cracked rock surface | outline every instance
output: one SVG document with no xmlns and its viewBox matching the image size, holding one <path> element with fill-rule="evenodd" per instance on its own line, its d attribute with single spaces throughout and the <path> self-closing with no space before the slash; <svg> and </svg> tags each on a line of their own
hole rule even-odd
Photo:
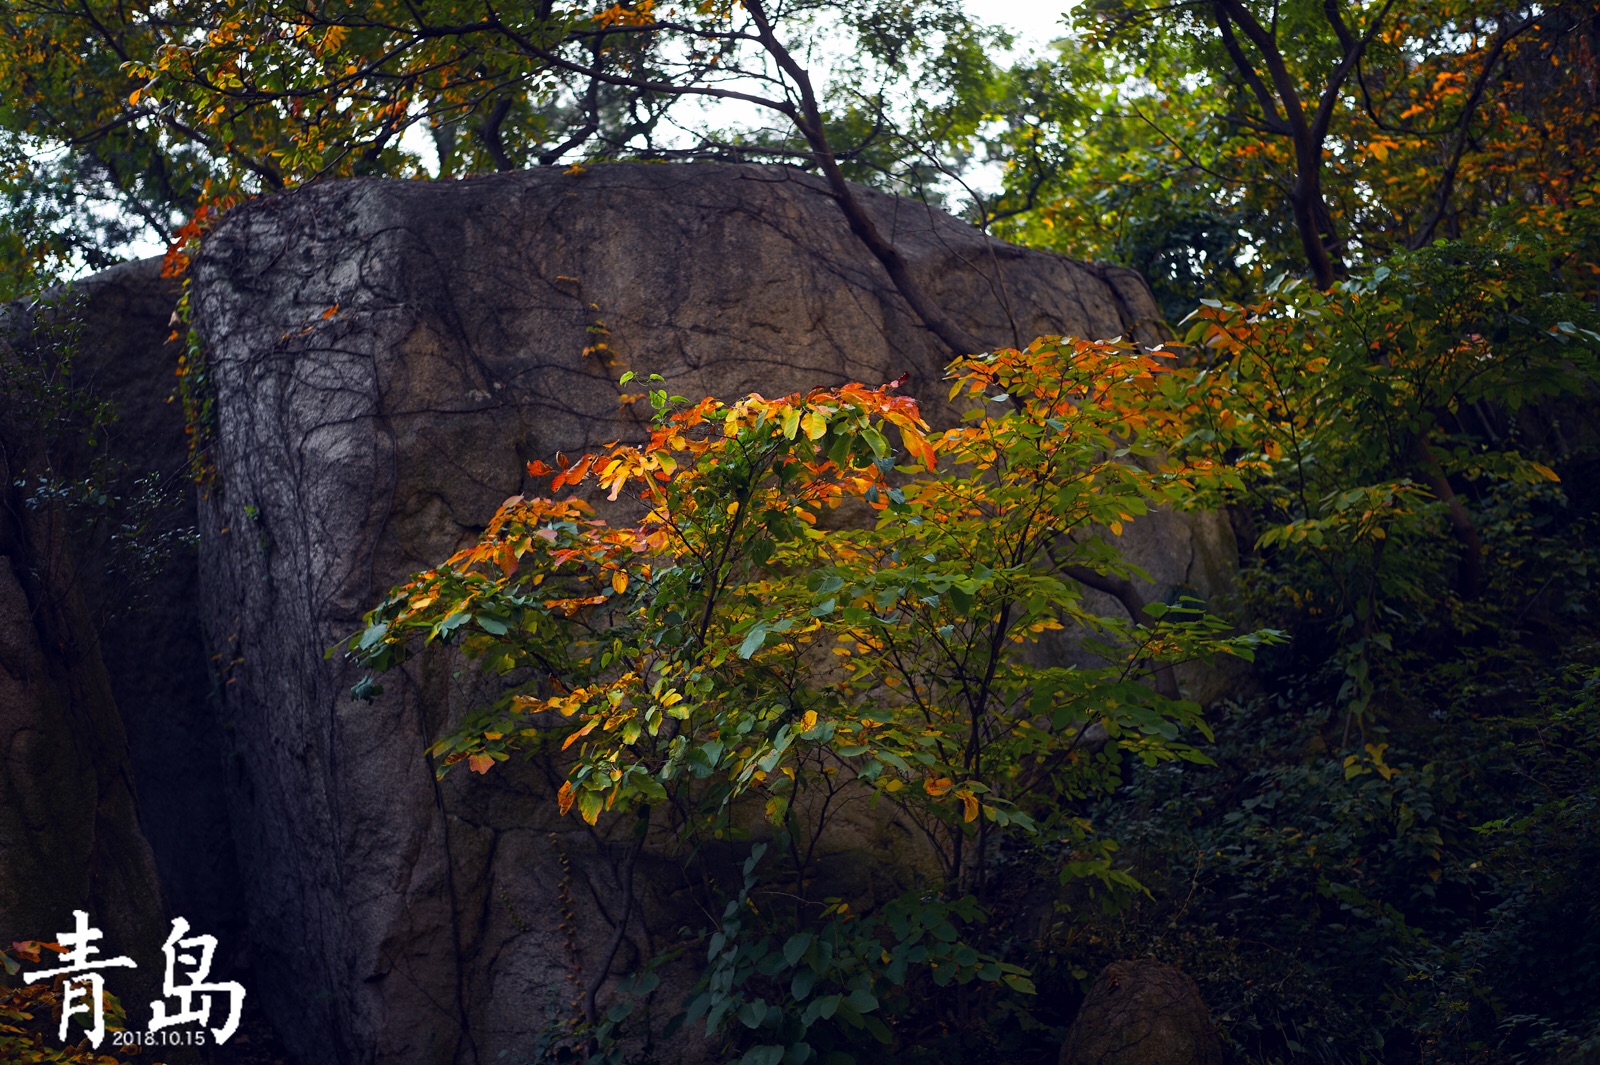
<svg viewBox="0 0 1600 1065">
<path fill-rule="evenodd" d="M 1149 958 L 1112 962 L 1098 976 L 1079 1011 L 1060 1052 L 1059 1065 L 1222 1065 L 1223 1048 L 1194 980 L 1180 970 Z"/>
<path fill-rule="evenodd" d="M 541 1025 L 568 1015 L 576 977 L 590 981 L 615 921 L 619 846 L 557 815 L 548 771 L 509 762 L 487 776 L 435 778 L 423 748 L 473 703 L 459 662 L 427 655 L 382 680 L 387 691 L 369 704 L 348 696 L 359 674 L 327 650 L 349 636 L 386 589 L 473 539 L 505 497 L 531 489 L 524 463 L 641 434 L 647 417 L 615 384 L 623 370 L 660 374 L 683 396 L 779 394 L 842 381 L 882 382 L 909 373 L 906 393 L 935 402 L 947 353 L 910 312 L 817 180 L 782 167 L 610 164 L 575 173 L 552 169 L 451 182 L 352 181 L 309 188 L 239 208 L 208 238 L 193 267 L 193 305 L 215 388 L 215 487 L 201 502 L 201 611 L 210 645 L 227 663 L 220 687 L 231 746 L 230 795 L 260 996 L 301 1062 L 464 1063 L 522 1060 Z M 1005 245 L 923 205 L 861 190 L 869 208 L 934 298 L 973 333 L 1000 347 L 1052 333 L 1159 340 L 1156 308 L 1138 276 Z M 1157 590 L 1183 584 L 1232 547 L 1220 522 L 1173 517 L 1144 531 L 1139 556 Z M 638 878 L 650 894 L 615 965 L 619 972 L 699 917 L 674 910 L 675 863 L 647 854 Z M 694 1054 L 677 1044 L 651 1051 L 663 1062 Z M 854 844 L 893 852 L 894 840 L 872 837 Z"/>
</svg>

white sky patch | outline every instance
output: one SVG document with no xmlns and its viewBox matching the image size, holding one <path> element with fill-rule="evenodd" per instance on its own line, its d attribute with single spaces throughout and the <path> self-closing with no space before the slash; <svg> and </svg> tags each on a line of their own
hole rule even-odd
<svg viewBox="0 0 1600 1065">
<path fill-rule="evenodd" d="M 1016 37 L 1017 49 L 1015 56 L 997 57 L 997 61 L 1020 57 L 1030 51 L 1043 52 L 1051 42 L 1066 35 L 1065 16 L 1078 5 L 1079 0 L 965 0 L 964 6 L 967 12 L 978 21 L 1003 26 Z"/>
</svg>

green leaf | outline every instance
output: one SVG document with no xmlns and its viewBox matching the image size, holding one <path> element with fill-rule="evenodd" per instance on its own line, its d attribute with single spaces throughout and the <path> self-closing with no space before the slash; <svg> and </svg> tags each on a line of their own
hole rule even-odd
<svg viewBox="0 0 1600 1065">
<path fill-rule="evenodd" d="M 1003 978 L 1005 983 L 1016 991 L 1024 994 L 1033 995 L 1037 994 L 1035 985 L 1027 977 L 1016 974 L 1006 974 Z"/>
<path fill-rule="evenodd" d="M 811 932 L 802 932 L 790 937 L 783 947 L 783 955 L 787 963 L 791 966 L 796 965 L 804 956 L 814 938 Z"/>
<path fill-rule="evenodd" d="M 738 1065 L 778 1065 L 784 1059 L 785 1047 L 778 1045 L 765 1044 L 752 1047 L 739 1059 Z"/>
<path fill-rule="evenodd" d="M 762 647 L 770 628 L 766 622 L 757 622 L 748 632 L 738 650 L 738 654 L 741 659 L 749 659 Z"/>
<path fill-rule="evenodd" d="M 792 1044 L 786 1049 L 783 1060 L 783 1065 L 805 1065 L 815 1056 L 815 1052 L 809 1044 L 802 1042 Z"/>
<path fill-rule="evenodd" d="M 842 1000 L 842 996 L 835 994 L 820 997 L 814 1000 L 807 1008 L 803 1016 L 803 1023 L 808 1025 L 818 1019 L 831 1019 L 837 1011 Z"/>
<path fill-rule="evenodd" d="M 877 999 L 866 987 L 858 987 L 850 993 L 846 1000 L 857 1012 L 864 1014 L 876 1009 L 879 1004 Z"/>
</svg>

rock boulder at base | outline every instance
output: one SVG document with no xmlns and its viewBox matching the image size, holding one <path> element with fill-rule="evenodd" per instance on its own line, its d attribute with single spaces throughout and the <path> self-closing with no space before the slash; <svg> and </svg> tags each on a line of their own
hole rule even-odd
<svg viewBox="0 0 1600 1065">
<path fill-rule="evenodd" d="M 615 164 L 429 183 L 367 179 L 312 187 L 242 206 L 209 235 L 193 267 L 191 300 L 215 392 L 212 449 L 217 479 L 201 505 L 202 614 L 213 653 L 223 656 L 223 721 L 235 750 L 231 795 L 260 995 L 302 1063 L 487 1063 L 527 1055 L 540 1028 L 566 1019 L 582 989 L 607 980 L 626 839 L 557 816 L 551 776 L 534 763 L 504 763 L 486 777 L 455 772 L 439 782 L 423 749 L 473 704 L 458 661 L 426 655 L 381 680 L 386 691 L 370 703 L 349 697 L 360 674 L 327 650 L 349 637 L 386 589 L 476 538 L 505 497 L 546 488 L 525 478 L 525 463 L 644 434 L 650 411 L 617 384 L 624 370 L 661 374 L 684 397 L 776 395 L 855 380 L 876 384 L 909 374 L 906 392 L 938 406 L 947 353 L 910 311 L 818 180 L 777 166 Z M 934 300 L 991 345 L 1023 344 L 1044 333 L 1158 340 L 1157 311 L 1138 276 L 1004 244 L 919 203 L 861 190 L 866 206 Z M 702 918 L 673 909 L 674 863 L 650 855 L 634 880 L 650 897 L 633 910 L 609 973 L 616 974 Z M 1203 583 L 1192 571 L 1226 532 L 1220 522 L 1168 515 L 1143 562 L 1160 588 Z M 857 851 L 892 855 L 911 845 L 912 830 L 883 818 L 851 841 Z M 696 1053 L 682 1040 L 645 1050 L 663 1063 Z"/>
<path fill-rule="evenodd" d="M 1150 958 L 1110 963 L 1096 979 L 1069 1032 L 1059 1058 L 1059 1065 L 1221 1065 L 1223 1059 L 1221 1043 L 1195 981 L 1181 971 Z"/>
</svg>

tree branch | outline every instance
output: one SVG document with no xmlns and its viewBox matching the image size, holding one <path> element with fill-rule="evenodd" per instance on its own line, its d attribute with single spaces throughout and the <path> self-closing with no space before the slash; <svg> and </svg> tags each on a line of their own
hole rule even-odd
<svg viewBox="0 0 1600 1065">
<path fill-rule="evenodd" d="M 1264 126 L 1269 131 L 1286 135 L 1291 133 L 1291 129 L 1281 116 L 1272 95 L 1243 51 L 1233 33 L 1231 21 L 1219 8 L 1217 21 L 1222 42 L 1236 68 L 1256 97 L 1264 115 Z"/>
<path fill-rule="evenodd" d="M 927 297 L 911 274 L 898 250 L 882 236 L 844 177 L 828 141 L 809 76 L 775 36 L 761 0 L 744 0 L 744 5 L 755 23 L 762 45 L 793 83 L 800 96 L 799 109 L 788 111 L 797 128 L 813 150 L 821 170 L 852 231 L 885 268 L 897 290 L 927 326 L 954 355 L 966 355 L 986 350 L 982 342 L 954 321 Z"/>
<path fill-rule="evenodd" d="M 502 96 L 495 104 L 491 111 L 477 131 L 497 171 L 504 172 L 516 170 L 515 164 L 506 152 L 500 133 L 500 129 L 513 104 L 511 96 Z"/>
<path fill-rule="evenodd" d="M 1083 565 L 1069 564 L 1058 567 L 1063 574 L 1085 586 L 1109 595 L 1118 600 L 1134 622 L 1139 623 L 1146 617 L 1145 610 L 1146 602 L 1131 581 L 1126 578 L 1111 577 Z M 1182 698 L 1171 663 L 1164 663 L 1154 671 L 1153 678 L 1156 691 L 1164 697 L 1175 700 Z"/>
</svg>

